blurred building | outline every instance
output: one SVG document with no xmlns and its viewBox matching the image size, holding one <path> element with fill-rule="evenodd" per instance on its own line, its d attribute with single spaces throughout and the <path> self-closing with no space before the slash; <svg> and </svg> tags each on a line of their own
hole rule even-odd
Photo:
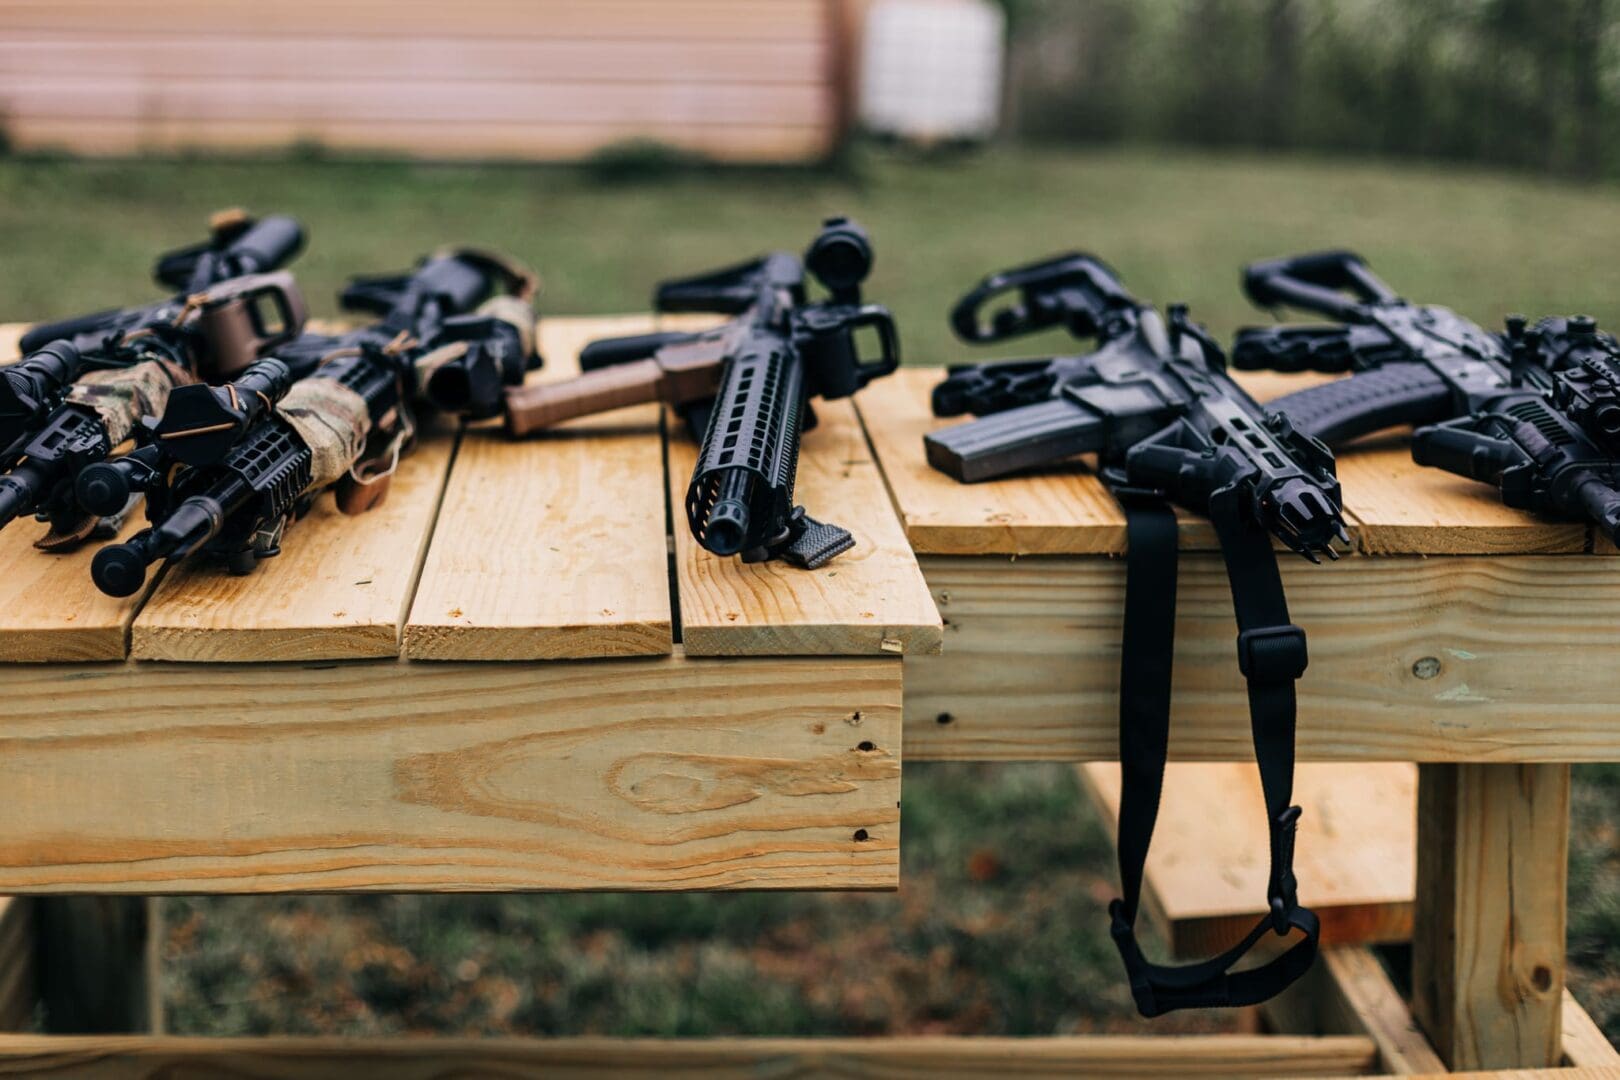
<svg viewBox="0 0 1620 1080">
<path fill-rule="evenodd" d="M 4 0 L 0 10 L 0 126 L 12 146 L 104 154 L 191 149 L 259 149 L 302 145 L 436 157 L 574 159 L 632 140 L 647 140 L 722 160 L 784 162 L 824 157 L 842 139 L 849 116 L 857 3 L 843 0 L 323 0 Z"/>
</svg>

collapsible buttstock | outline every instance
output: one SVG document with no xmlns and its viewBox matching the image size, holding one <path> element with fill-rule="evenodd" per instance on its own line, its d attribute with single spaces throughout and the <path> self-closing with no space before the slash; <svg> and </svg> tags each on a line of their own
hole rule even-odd
<svg viewBox="0 0 1620 1080">
<path fill-rule="evenodd" d="M 1243 289 L 1252 302 L 1263 307 L 1290 306 L 1349 322 L 1366 321 L 1366 304 L 1395 302 L 1396 294 L 1369 270 L 1361 256 L 1349 251 L 1337 250 L 1255 262 L 1246 267 L 1243 276 Z"/>
<path fill-rule="evenodd" d="M 691 340 L 698 335 L 687 332 L 656 332 L 603 339 L 589 343 L 580 351 L 578 359 L 581 369 L 588 372 L 602 368 L 650 358 L 661 349 L 667 346 Z"/>
<path fill-rule="evenodd" d="M 1092 337 L 1099 331 L 1109 311 L 1136 305 L 1114 271 L 1094 255 L 1073 252 L 988 276 L 959 300 L 951 311 L 950 322 L 959 339 L 972 343 L 989 343 L 1031 333 L 1050 326 L 1065 325 L 1077 337 Z"/>
</svg>

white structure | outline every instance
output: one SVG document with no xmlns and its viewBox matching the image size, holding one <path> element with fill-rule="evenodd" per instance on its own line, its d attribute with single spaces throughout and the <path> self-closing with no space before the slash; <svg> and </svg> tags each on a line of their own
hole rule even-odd
<svg viewBox="0 0 1620 1080">
<path fill-rule="evenodd" d="M 859 108 L 861 123 L 869 130 L 919 141 L 985 139 L 994 133 L 999 117 L 1004 51 L 1005 18 L 999 6 L 986 0 L 872 0 L 866 22 L 861 69 Z"/>
</svg>

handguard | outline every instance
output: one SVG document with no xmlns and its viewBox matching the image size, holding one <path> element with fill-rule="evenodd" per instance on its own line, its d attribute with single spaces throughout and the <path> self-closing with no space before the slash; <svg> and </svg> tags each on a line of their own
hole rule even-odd
<svg viewBox="0 0 1620 1080">
<path fill-rule="evenodd" d="M 21 443 L 62 402 L 83 368 L 82 353 L 68 341 L 60 340 L 50 343 L 13 364 L 0 367 L 0 448 L 4 448 L 4 466 L 13 465 Z"/>
<path fill-rule="evenodd" d="M 658 401 L 674 406 L 702 445 L 685 501 L 689 528 L 704 548 L 722 556 L 739 555 L 749 563 L 778 557 L 801 568 L 816 568 L 855 543 L 848 531 L 813 519 L 792 502 L 801 435 L 815 423 L 809 400 L 845 398 L 899 367 L 899 342 L 891 315 L 881 306 L 861 302 L 861 286 L 872 265 L 871 244 L 863 229 L 846 218 L 829 219 L 801 258 L 783 251 L 718 270 L 661 283 L 654 294 L 659 312 L 699 312 L 733 316 L 727 323 L 706 331 L 642 334 L 593 342 L 581 352 L 581 377 L 507 390 L 506 429 L 517 437 L 575 418 L 633 404 Z M 862 331 L 875 333 L 877 355 L 863 356 L 857 338 Z M 830 294 L 826 300 L 811 301 L 806 285 L 806 272 Z"/>
</svg>

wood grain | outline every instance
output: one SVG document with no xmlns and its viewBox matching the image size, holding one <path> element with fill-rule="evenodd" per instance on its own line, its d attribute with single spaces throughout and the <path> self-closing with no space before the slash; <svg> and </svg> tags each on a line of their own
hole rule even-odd
<svg viewBox="0 0 1620 1080">
<path fill-rule="evenodd" d="M 306 25 L 288 32 L 224 41 L 217 33 L 193 32 L 184 27 L 133 33 L 97 33 L 94 29 L 10 31 L 0 71 L 8 75 L 51 76 L 73 63 L 105 76 L 148 77 L 172 64 L 177 55 L 185 54 L 185 73 L 194 78 L 226 79 L 271 74 L 326 77 L 337 71 L 350 81 L 396 80 L 402 68 L 429 80 L 480 82 L 519 81 L 543 72 L 547 82 L 681 82 L 702 70 L 706 84 L 772 84 L 819 83 L 825 81 L 826 44 L 812 37 L 776 40 L 729 41 L 715 37 L 689 41 L 676 50 L 666 41 L 648 39 L 576 38 L 465 36 L 450 32 L 427 39 L 408 36 L 325 37 L 316 26 Z"/>
<path fill-rule="evenodd" d="M 855 411 L 849 401 L 817 402 L 818 425 L 802 439 L 795 498 L 813 517 L 845 526 L 855 536 L 856 546 L 814 572 L 796 569 L 778 560 L 753 565 L 702 550 L 687 525 L 683 506 L 699 449 L 672 420 L 667 452 L 671 504 L 675 509 L 675 561 L 684 647 L 694 655 L 939 653 L 942 637 L 939 615 L 890 503 Z"/>
<path fill-rule="evenodd" d="M 1309 632 L 1310 667 L 1300 685 L 1299 752 L 1302 760 L 1415 761 L 1610 761 L 1620 752 L 1612 705 L 1620 693 L 1620 675 L 1601 646 L 1620 597 L 1620 584 L 1604 557 L 1352 558 L 1331 565 L 1283 564 L 1291 616 Z M 1124 571 L 1121 562 L 1087 557 L 1024 559 L 927 557 L 923 566 L 947 626 L 944 656 L 906 658 L 907 754 L 914 760 L 1113 760 L 1117 752 L 1117 686 Z M 1171 748 L 1175 758 L 1250 761 L 1252 753 L 1244 688 L 1235 664 L 1229 587 L 1217 555 L 1198 555 L 1181 561 Z"/>
<path fill-rule="evenodd" d="M 1592 1018 L 1580 1005 L 1567 988 L 1563 996 L 1561 1015 L 1563 1062 L 1572 1067 L 1604 1067 L 1620 1069 L 1620 1051 L 1612 1045 Z"/>
<path fill-rule="evenodd" d="M 331 494 L 322 495 L 308 516 L 287 528 L 280 556 L 262 561 L 252 575 L 230 575 L 218 560 L 206 557 L 188 559 L 171 568 L 133 623 L 130 654 L 136 659 L 221 662 L 343 659 L 398 656 L 402 627 L 437 513 L 453 448 L 454 434 L 443 430 L 425 435 L 416 451 L 402 459 L 384 503 L 366 513 L 352 517 L 338 512 Z"/>
<path fill-rule="evenodd" d="M 1339 763 L 1298 766 L 1293 801 L 1302 808 L 1295 859 L 1301 901 L 1321 918 L 1324 945 L 1401 941 L 1410 939 L 1415 868 L 1416 767 L 1407 763 Z M 1241 940 L 1263 913 L 1269 867 L 1265 809 L 1255 767 L 1250 763 L 1173 763 L 1168 768 L 1144 883 L 1144 914 L 1158 927 L 1179 959 L 1214 955 Z M 1111 762 L 1077 765 L 1081 785 L 1111 832 L 1117 828 L 1120 793 L 1120 768 Z"/>
<path fill-rule="evenodd" d="M 71 1039 L 7 1034 L 0 1037 L 0 1074 L 59 1074 L 97 1080 L 184 1075 L 260 1080 L 326 1077 L 337 1071 L 350 1076 L 387 1076 L 396 1080 L 440 1080 L 461 1076 L 542 1077 L 648 1076 L 723 1080 L 730 1078 L 882 1077 L 891 1080 L 981 1076 L 991 1073 L 1024 1077 L 1173 1075 L 1186 1077 L 1337 1076 L 1368 1071 L 1377 1053 L 1367 1038 L 1220 1035 L 1021 1038 L 906 1037 L 877 1039 L 621 1039 L 582 1037 L 549 1039 L 358 1039 L 276 1037 L 247 1039 L 103 1037 Z"/>
<path fill-rule="evenodd" d="M 1088 466 L 1075 461 L 1042 473 L 970 485 L 962 484 L 926 463 L 923 438 L 929 431 L 961 421 L 936 419 L 929 409 L 929 393 L 944 375 L 941 369 L 911 367 L 872 383 L 859 397 L 858 406 L 910 542 L 918 554 L 1117 554 L 1125 548 L 1125 520 L 1119 505 Z"/>
<path fill-rule="evenodd" d="M 471 0 L 453 14 L 424 7 L 402 20 L 394 8 L 369 2 L 341 9 L 293 2 L 275 12 L 238 13 L 227 6 L 148 0 L 98 14 L 74 4 L 7 4 L 0 12 L 0 31 L 14 47 L 0 61 L 0 94 L 11 144 L 99 154 L 194 147 L 241 149 L 314 142 L 351 150 L 384 150 L 430 156 L 496 155 L 532 159 L 576 158 L 628 139 L 652 138 L 688 151 L 734 160 L 802 160 L 828 153 L 841 133 L 829 0 L 779 0 L 763 5 L 737 0 L 705 0 L 678 8 L 645 0 L 606 0 L 588 5 Z M 57 62 L 69 53 L 81 58 L 76 66 Z"/>
<path fill-rule="evenodd" d="M 1260 1006 L 1270 1030 L 1299 1034 L 1363 1035 L 1372 1039 L 1378 1050 L 1377 1072 L 1401 1076 L 1445 1072 L 1444 1064 L 1416 1024 L 1404 1000 L 1372 951 L 1364 947 L 1348 946 L 1323 950 L 1314 968 L 1283 994 Z"/>
<path fill-rule="evenodd" d="M 387 0 L 352 0 L 338 7 L 313 0 L 288 0 L 266 11 L 196 0 L 141 0 L 108 8 L 86 0 L 9 0 L 2 25 L 8 30 L 93 31 L 138 35 L 182 29 L 219 35 L 307 33 L 313 25 L 332 35 L 422 36 L 431 40 L 439 34 L 503 38 L 656 40 L 669 43 L 714 39 L 748 41 L 799 40 L 825 13 L 825 0 L 774 0 L 766 6 L 744 0 L 686 0 L 677 14 L 664 0 L 596 0 L 583 7 L 574 0 L 481 0 L 452 11 L 437 5 L 414 6 L 408 24 L 388 19 L 399 14 L 398 5 Z"/>
<path fill-rule="evenodd" d="M 0 892 L 112 893 L 578 889 L 893 888 L 897 882 L 900 778 L 900 661 L 838 658 L 702 661 L 676 656 L 573 664 L 425 664 L 400 661 L 301 665 L 0 666 L 8 713 L 0 723 L 0 778 L 11 807 L 0 843 Z"/>
<path fill-rule="evenodd" d="M 520 660 L 668 654 L 673 648 L 662 443 L 657 405 L 646 405 L 575 421 L 530 440 L 508 441 L 498 427 L 484 425 L 465 432 L 405 632 L 405 656 L 429 660 Z M 539 344 L 547 365 L 531 377 L 557 380 L 577 373 L 579 348 L 597 338 L 649 332 L 655 326 L 652 315 L 542 320 Z"/>
<path fill-rule="evenodd" d="M 1455 1070 L 1549 1067 L 1561 1063 L 1564 984 L 1570 781 L 1568 765 L 1467 765 L 1422 765 L 1420 776 L 1418 832 L 1418 881 L 1413 942 L 1413 1012 L 1447 1066 Z"/>
<path fill-rule="evenodd" d="M 0 578 L 0 663 L 79 662 L 123 659 L 127 652 L 129 628 L 152 584 L 133 597 L 116 598 L 103 595 L 90 580 L 89 564 L 97 543 L 73 552 L 48 554 L 35 550 L 33 543 L 46 528 L 30 519 L 18 519 L 0 531 L 0 562 L 7 570 Z M 145 525 L 140 507 L 121 526 L 118 537 L 125 540 Z"/>
</svg>

